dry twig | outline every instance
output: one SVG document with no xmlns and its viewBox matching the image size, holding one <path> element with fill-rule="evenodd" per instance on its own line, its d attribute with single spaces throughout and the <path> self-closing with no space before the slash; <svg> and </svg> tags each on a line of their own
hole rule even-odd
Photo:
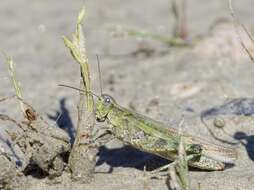
<svg viewBox="0 0 254 190">
<path fill-rule="evenodd" d="M 229 0 L 229 7 L 231 14 L 232 18 L 233 18 L 236 31 L 237 35 L 239 39 L 240 43 L 246 52 L 253 63 L 254 63 L 254 56 L 253 56 L 248 48 L 244 42 L 240 34 L 240 29 L 241 29 L 246 33 L 248 37 L 254 45 L 254 40 L 253 38 L 246 27 L 245 26 L 245 25 L 241 23 L 236 15 L 232 5 L 232 0 Z"/>
<path fill-rule="evenodd" d="M 91 94 L 86 92 L 90 92 L 90 78 L 88 60 L 85 47 L 85 40 L 82 29 L 82 21 L 84 20 L 85 12 L 84 7 L 79 14 L 77 21 L 77 27 L 76 31 L 73 36 L 73 40 L 71 42 L 67 37 L 63 37 L 64 42 L 66 46 L 70 51 L 72 55 L 75 60 L 80 66 L 81 73 L 80 88 L 84 89 L 85 95 L 82 91 L 80 94 L 80 97 L 78 105 L 78 114 L 77 131 L 75 141 L 69 159 L 69 166 L 71 170 L 72 174 L 72 179 L 84 183 L 88 183 L 93 179 L 96 160 L 97 148 L 93 146 L 90 146 L 91 142 L 91 136 L 95 123 L 95 119 L 93 98 Z"/>
</svg>

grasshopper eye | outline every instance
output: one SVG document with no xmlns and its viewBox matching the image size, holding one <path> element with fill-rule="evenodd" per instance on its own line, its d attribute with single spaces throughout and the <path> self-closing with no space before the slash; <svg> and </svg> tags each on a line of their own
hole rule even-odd
<svg viewBox="0 0 254 190">
<path fill-rule="evenodd" d="M 108 105 L 112 103 L 112 98 L 111 97 L 107 95 L 103 95 L 103 100 L 106 105 Z"/>
<path fill-rule="evenodd" d="M 105 103 L 109 104 L 110 102 L 111 104 L 111 101 L 109 97 L 108 97 L 104 99 Z"/>
</svg>

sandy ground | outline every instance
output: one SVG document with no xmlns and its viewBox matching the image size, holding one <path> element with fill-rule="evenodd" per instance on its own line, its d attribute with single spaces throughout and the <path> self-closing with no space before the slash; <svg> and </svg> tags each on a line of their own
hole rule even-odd
<svg viewBox="0 0 254 190">
<path fill-rule="evenodd" d="M 85 32 L 87 40 L 87 49 L 91 65 L 91 72 L 94 90 L 98 92 L 99 86 L 95 55 L 100 54 L 102 66 L 103 90 L 113 96 L 122 106 L 135 108 L 139 112 L 176 127 L 183 113 L 186 119 L 186 131 L 197 136 L 202 136 L 216 143 L 222 143 L 213 138 L 200 120 L 200 112 L 216 106 L 220 106 L 234 98 L 252 98 L 254 93 L 253 82 L 254 66 L 240 47 L 234 28 L 231 23 L 219 24 L 210 29 L 218 19 L 230 18 L 227 1 L 215 0 L 211 1 L 193 0 L 188 1 L 189 6 L 188 13 L 190 38 L 199 34 L 205 37 L 193 47 L 180 49 L 168 48 L 165 44 L 149 40 L 135 39 L 131 37 L 113 38 L 112 33 L 115 27 L 121 25 L 127 27 L 169 35 L 174 20 L 169 10 L 170 1 L 163 0 L 153 1 L 87 0 L 86 5 L 88 14 L 85 26 Z M 65 114 L 71 116 L 67 123 L 74 126 L 76 122 L 76 105 L 78 94 L 68 89 L 60 88 L 56 85 L 61 83 L 78 86 L 79 67 L 71 58 L 62 41 L 61 35 L 70 35 L 75 28 L 75 20 L 79 9 L 83 5 L 83 1 L 21 0 L 0 1 L 0 19 L 1 23 L 0 38 L 1 44 L 0 48 L 12 55 L 16 63 L 17 76 L 21 83 L 25 98 L 54 126 L 55 122 L 47 115 L 55 115 L 57 111 L 67 110 Z M 142 168 L 149 162 L 166 161 L 122 145 L 119 141 L 113 141 L 108 144 L 107 148 L 102 148 L 98 156 L 98 164 L 96 178 L 90 185 L 82 185 L 70 182 L 68 176 L 63 176 L 57 184 L 52 184 L 46 179 L 39 179 L 28 175 L 30 186 L 26 189 L 37 190 L 78 189 L 145 189 L 168 189 L 163 180 L 150 180 L 144 182 Z M 254 181 L 253 163 L 254 157 L 253 121 L 251 116 L 240 116 L 231 113 L 219 116 L 225 120 L 226 124 L 223 132 L 213 127 L 213 115 L 206 118 L 207 123 L 221 139 L 236 143 L 235 147 L 238 151 L 239 157 L 234 166 L 223 171 L 214 172 L 190 171 L 191 185 L 194 190 L 199 182 L 202 188 L 207 190 L 218 189 L 230 190 L 235 189 L 243 190 L 252 189 Z M 235 6 L 241 20 L 253 31 L 252 0 L 236 1 Z M 0 98 L 14 94 L 8 76 L 6 67 L 2 58 L 0 66 Z M 7 104 L 1 103 L 0 112 L 19 118 L 20 114 L 17 106 L 13 103 Z M 150 54 L 139 51 L 142 47 L 146 47 Z M 1 122 L 1 136 L 6 126 Z M 106 173 L 112 167 L 112 173 Z M 243 143 L 239 143 L 239 137 Z"/>
</svg>

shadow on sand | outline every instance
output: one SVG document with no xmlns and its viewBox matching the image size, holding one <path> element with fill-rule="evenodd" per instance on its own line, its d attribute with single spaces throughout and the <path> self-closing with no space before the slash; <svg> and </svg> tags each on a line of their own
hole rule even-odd
<svg viewBox="0 0 254 190">
<path fill-rule="evenodd" d="M 147 171 L 151 171 L 169 163 L 171 162 L 167 160 L 152 154 L 146 153 L 136 149 L 130 146 L 125 146 L 120 148 L 110 149 L 104 146 L 103 146 L 99 148 L 98 156 L 99 158 L 96 165 L 98 166 L 104 164 L 102 163 L 107 163 L 110 167 L 109 173 L 111 173 L 112 172 L 114 167 L 124 167 L 135 168 L 140 170 L 144 170 L 144 166 L 146 166 Z"/>
<path fill-rule="evenodd" d="M 247 135 L 246 133 L 242 132 L 237 132 L 234 134 L 234 138 L 239 141 L 240 141 L 240 142 L 245 148 L 248 154 L 249 158 L 253 161 L 254 161 L 254 135 Z"/>
<path fill-rule="evenodd" d="M 206 124 L 204 121 L 205 118 L 210 117 L 215 117 L 221 115 L 227 115 L 244 116 L 253 116 L 254 114 L 254 99 L 252 98 L 236 98 L 226 103 L 216 107 L 211 108 L 202 112 L 200 116 L 201 120 L 205 125 L 210 132 L 213 137 L 223 143 L 230 144 L 230 145 L 241 144 L 244 146 L 248 154 L 249 158 L 253 161 L 254 161 L 254 135 L 247 135 L 246 133 L 239 131 L 235 132 L 233 136 L 234 139 L 237 140 L 237 143 L 226 141 L 215 136 L 211 130 Z"/>
<path fill-rule="evenodd" d="M 56 111 L 55 115 L 49 115 L 48 113 L 48 118 L 52 120 L 56 121 L 57 126 L 62 129 L 66 131 L 68 134 L 69 135 L 71 144 L 75 143 L 74 142 L 75 136 L 75 129 L 72 120 L 70 116 L 70 112 L 69 111 L 66 107 L 66 98 L 62 98 L 60 101 L 60 110 L 58 111 Z"/>
</svg>

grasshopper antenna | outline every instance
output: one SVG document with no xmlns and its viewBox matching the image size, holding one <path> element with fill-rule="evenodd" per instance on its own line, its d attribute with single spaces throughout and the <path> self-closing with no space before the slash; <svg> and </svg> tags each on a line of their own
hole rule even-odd
<svg viewBox="0 0 254 190">
<path fill-rule="evenodd" d="M 79 88 L 73 87 L 68 85 L 60 84 L 58 86 L 70 88 L 76 90 L 83 92 L 85 92 L 94 96 L 98 98 L 101 98 L 99 96 L 90 91 L 86 91 Z"/>
<path fill-rule="evenodd" d="M 102 91 L 102 82 L 101 73 L 100 64 L 100 60 L 98 54 L 96 56 L 97 60 L 97 64 L 98 68 L 99 78 L 100 90 L 101 96 L 103 92 Z"/>
</svg>

